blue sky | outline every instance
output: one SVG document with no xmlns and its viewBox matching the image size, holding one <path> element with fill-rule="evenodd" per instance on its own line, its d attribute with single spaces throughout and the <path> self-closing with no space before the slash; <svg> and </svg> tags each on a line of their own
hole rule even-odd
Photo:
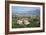
<svg viewBox="0 0 46 35">
<path fill-rule="evenodd" d="M 15 13 L 31 13 L 32 12 L 33 13 L 40 12 L 40 8 L 38 7 L 29 7 L 17 6 L 12 6 L 12 12 Z"/>
</svg>

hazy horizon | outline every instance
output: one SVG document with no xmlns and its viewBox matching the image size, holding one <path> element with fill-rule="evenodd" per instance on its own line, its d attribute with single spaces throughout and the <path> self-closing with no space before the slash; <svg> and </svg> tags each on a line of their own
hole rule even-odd
<svg viewBox="0 0 46 35">
<path fill-rule="evenodd" d="M 29 15 L 33 14 L 38 15 L 40 14 L 40 8 L 38 7 L 29 7 L 17 6 L 12 6 L 12 13 L 13 15 L 20 14 L 31 14 Z"/>
</svg>

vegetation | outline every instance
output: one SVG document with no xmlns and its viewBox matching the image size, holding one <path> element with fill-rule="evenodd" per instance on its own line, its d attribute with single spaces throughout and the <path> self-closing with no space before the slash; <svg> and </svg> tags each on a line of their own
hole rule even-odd
<svg viewBox="0 0 46 35">
<path fill-rule="evenodd" d="M 12 16 L 12 28 L 25 28 L 36 27 L 40 27 L 40 17 L 38 16 Z M 18 22 L 20 19 L 21 22 L 20 23 Z"/>
</svg>

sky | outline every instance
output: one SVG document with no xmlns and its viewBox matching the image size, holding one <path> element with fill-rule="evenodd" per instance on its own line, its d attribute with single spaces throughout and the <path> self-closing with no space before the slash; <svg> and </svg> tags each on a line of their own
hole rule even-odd
<svg viewBox="0 0 46 35">
<path fill-rule="evenodd" d="M 17 6 L 12 6 L 12 12 L 15 13 L 36 13 L 40 12 L 40 8 L 38 7 L 29 7 Z"/>
</svg>

